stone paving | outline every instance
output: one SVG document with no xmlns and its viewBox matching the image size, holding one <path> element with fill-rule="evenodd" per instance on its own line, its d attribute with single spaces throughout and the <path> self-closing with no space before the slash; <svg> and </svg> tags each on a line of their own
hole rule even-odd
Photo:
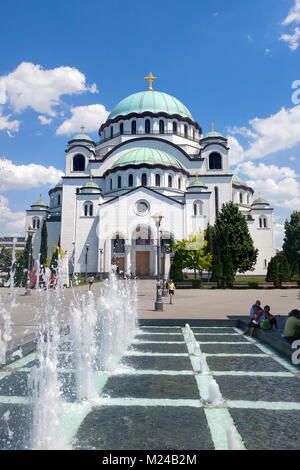
<svg viewBox="0 0 300 470">
<path fill-rule="evenodd" d="M 290 361 L 280 357 L 274 351 L 254 339 L 241 336 L 241 331 L 231 325 L 219 327 L 202 326 L 200 321 L 192 329 L 207 359 L 210 372 L 206 375 L 195 373 L 195 357 L 179 326 L 167 327 L 141 326 L 134 340 L 121 360 L 119 372 L 105 377 L 95 373 L 99 397 L 93 403 L 77 404 L 76 399 L 74 365 L 70 343 L 66 337 L 60 348 L 59 376 L 62 382 L 63 399 L 67 402 L 69 423 L 68 434 L 74 448 L 114 450 L 118 449 L 177 450 L 194 450 L 227 449 L 226 429 L 234 424 L 237 429 L 241 449 L 300 449 L 300 437 L 297 431 L 300 418 L 300 369 L 292 365 Z M 36 362 L 34 352 L 0 370 L 0 449 L 30 449 L 30 427 L 32 419 L 32 408 L 28 394 L 27 380 L 30 369 Z M 208 405 L 208 386 L 213 377 L 217 382 L 225 402 L 216 408 Z M 9 410 L 10 415 L 8 420 L 3 419 Z"/>
</svg>

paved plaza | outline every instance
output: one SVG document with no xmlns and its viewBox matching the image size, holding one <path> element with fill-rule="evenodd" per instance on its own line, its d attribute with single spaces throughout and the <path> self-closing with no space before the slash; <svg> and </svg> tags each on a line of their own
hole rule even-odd
<svg viewBox="0 0 300 470">
<path fill-rule="evenodd" d="M 231 290 L 207 289 L 179 289 L 175 291 L 174 304 L 170 306 L 168 297 L 163 298 L 164 312 L 154 312 L 154 306 L 156 291 L 156 282 L 152 280 L 138 280 L 138 316 L 142 319 L 224 319 L 243 316 L 247 317 L 250 306 L 259 298 L 263 305 L 270 305 L 273 314 L 286 316 L 291 309 L 300 308 L 299 289 L 254 290 L 248 289 Z M 40 293 L 33 290 L 30 296 L 24 296 L 24 289 L 16 289 L 16 305 L 12 311 L 12 315 L 14 338 L 13 337 L 14 346 L 22 341 L 34 338 L 36 334 L 36 327 L 40 304 L 42 302 Z M 68 319 L 68 308 L 74 292 L 70 287 L 62 292 L 62 305 L 64 312 L 63 318 Z M 96 296 L 102 287 L 103 283 L 94 283 L 93 290 Z M 83 293 L 87 291 L 87 286 L 80 286 L 73 289 L 78 293 Z M 6 298 L 10 297 L 9 290 L 2 288 L 0 294 Z"/>
<path fill-rule="evenodd" d="M 300 418 L 300 369 L 270 347 L 254 339 L 243 336 L 236 322 L 237 317 L 246 316 L 249 306 L 259 298 L 263 304 L 270 304 L 275 314 L 285 313 L 299 305 L 298 290 L 255 291 L 251 290 L 177 290 L 174 305 L 169 305 L 164 297 L 164 312 L 154 312 L 155 281 L 138 281 L 139 328 L 131 344 L 120 361 L 120 367 L 111 376 L 98 371 L 93 375 L 98 397 L 91 402 L 76 402 L 76 387 L 75 359 L 68 331 L 60 340 L 58 372 L 65 411 L 62 420 L 63 436 L 72 448 L 108 450 L 220 450 L 229 448 L 226 431 L 235 426 L 238 447 L 242 450 L 284 449 L 295 450 L 300 448 L 300 441 L 296 431 Z M 28 386 L 28 379 L 31 369 L 39 363 L 34 351 L 0 369 L 0 449 L 31 449 L 32 407 Z M 25 298 L 18 289 L 17 304 L 12 313 L 15 334 L 14 343 L 31 338 L 35 335 L 36 317 L 42 297 L 37 291 Z M 208 371 L 204 374 L 198 374 L 197 356 L 182 328 L 186 320 L 190 323 L 195 337 L 207 359 Z M 209 402 L 209 388 L 213 378 L 217 383 L 223 398 L 217 407 Z M 68 316 L 68 307 L 72 297 L 72 289 L 63 292 L 62 303 L 65 321 Z M 87 286 L 76 288 L 77 293 L 87 292 Z M 102 284 L 94 284 L 95 295 L 102 288 Z M 172 327 L 161 323 L 163 319 L 172 321 Z"/>
</svg>

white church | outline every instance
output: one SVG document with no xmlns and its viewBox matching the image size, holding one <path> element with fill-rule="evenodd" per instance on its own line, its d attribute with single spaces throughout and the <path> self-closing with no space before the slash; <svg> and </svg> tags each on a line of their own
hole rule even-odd
<svg viewBox="0 0 300 470">
<path fill-rule="evenodd" d="M 65 175 L 59 183 L 49 191 L 50 204 L 38 199 L 26 213 L 26 230 L 31 225 L 35 230 L 33 241 L 33 256 L 37 259 L 40 248 L 42 222 L 46 220 L 47 225 L 49 257 L 59 242 L 68 262 L 70 274 L 108 273 L 112 264 L 117 264 L 127 275 L 146 276 L 157 276 L 157 257 L 160 252 L 161 274 L 168 275 L 171 255 L 163 248 L 173 240 L 188 239 L 189 235 L 204 231 L 208 224 L 213 224 L 224 203 L 234 201 L 245 216 L 255 246 L 259 251 L 257 263 L 252 274 L 265 276 L 270 258 L 275 254 L 273 226 L 273 210 L 268 202 L 260 197 L 255 199 L 253 189 L 230 171 L 230 152 L 227 139 L 213 128 L 204 136 L 202 129 L 186 106 L 173 96 L 153 90 L 152 83 L 155 78 L 151 73 L 146 78 L 149 83 L 148 90 L 132 94 L 118 103 L 99 130 L 100 142 L 95 142 L 82 131 L 67 143 Z M 158 229 L 158 216 L 161 221 Z"/>
</svg>

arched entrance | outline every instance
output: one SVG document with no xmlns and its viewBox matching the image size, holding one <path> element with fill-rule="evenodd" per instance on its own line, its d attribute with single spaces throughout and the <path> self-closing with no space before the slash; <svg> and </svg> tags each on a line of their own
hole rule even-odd
<svg viewBox="0 0 300 470">
<path fill-rule="evenodd" d="M 153 272 L 153 265 L 154 243 L 155 241 L 152 235 L 151 229 L 148 225 L 138 224 L 132 234 L 132 245 L 134 258 L 135 274 L 138 276 L 150 276 Z"/>
</svg>

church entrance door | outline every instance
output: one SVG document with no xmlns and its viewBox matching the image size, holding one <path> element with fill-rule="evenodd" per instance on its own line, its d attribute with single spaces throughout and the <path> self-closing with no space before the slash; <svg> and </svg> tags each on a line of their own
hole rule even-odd
<svg viewBox="0 0 300 470">
<path fill-rule="evenodd" d="M 150 251 L 136 251 L 136 274 L 142 276 L 149 276 L 150 274 Z"/>
</svg>

